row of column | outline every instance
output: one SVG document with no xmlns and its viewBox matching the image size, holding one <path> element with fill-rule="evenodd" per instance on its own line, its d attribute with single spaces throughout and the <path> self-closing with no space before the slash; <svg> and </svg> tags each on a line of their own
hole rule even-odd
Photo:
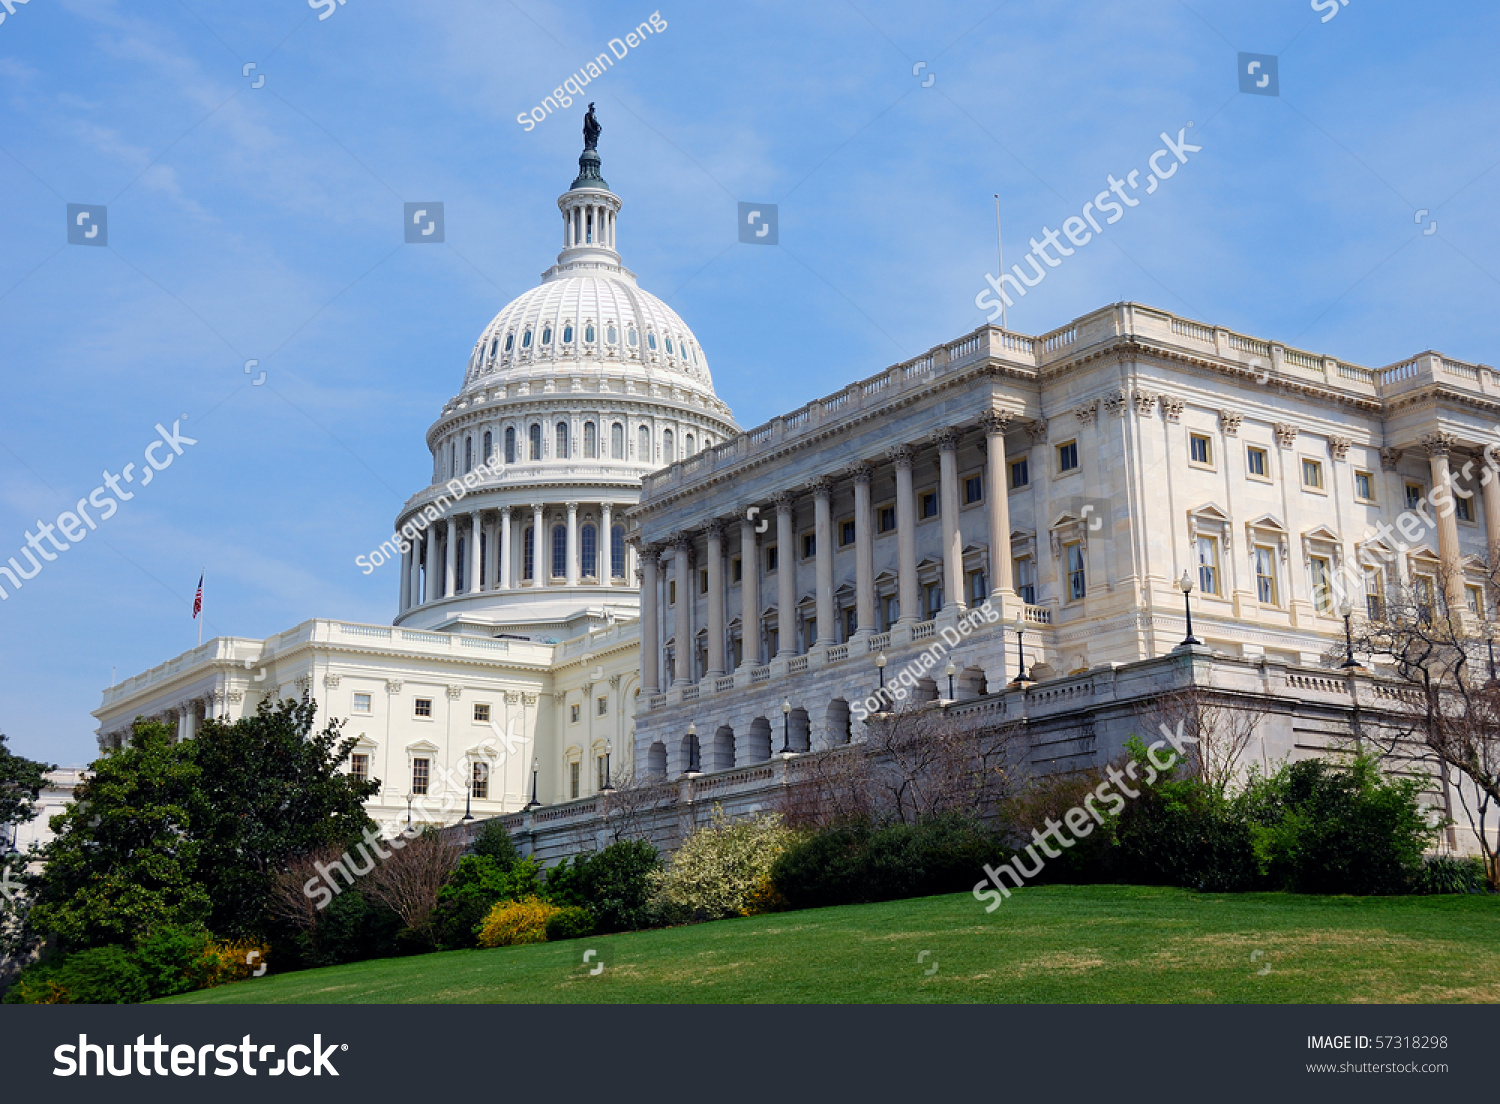
<svg viewBox="0 0 1500 1104">
<path fill-rule="evenodd" d="M 528 509 L 505 505 L 498 508 L 492 521 L 484 520 L 489 511 L 477 509 L 439 519 L 418 536 L 402 557 L 400 608 L 404 610 L 458 594 L 458 547 L 465 537 L 464 593 L 552 586 L 552 548 L 545 504 L 530 504 L 532 579 L 524 579 L 524 553 L 524 534 L 515 534 L 515 524 L 524 524 Z M 632 574 L 633 549 L 627 544 L 625 550 L 624 579 L 617 581 L 612 570 L 613 503 L 600 503 L 600 519 L 596 529 L 594 586 L 623 586 Z M 583 578 L 578 502 L 568 502 L 564 587 L 577 587 Z M 438 562 L 440 544 L 442 561 Z"/>
<path fill-rule="evenodd" d="M 615 241 L 615 214 L 611 208 L 602 204 L 573 204 L 565 214 L 565 248 L 589 244 L 614 249 Z"/>
<path fill-rule="evenodd" d="M 990 591 L 1013 591 L 1005 440 L 1013 416 L 993 412 L 980 421 L 987 445 L 986 481 Z M 948 428 L 932 437 L 939 451 L 944 608 L 957 615 L 965 608 L 958 461 L 962 429 Z M 917 514 L 912 469 L 916 447 L 900 444 L 886 454 L 895 471 L 899 626 L 921 621 L 916 544 Z M 873 543 L 876 536 L 871 497 L 872 462 L 862 461 L 841 474 L 851 479 L 854 487 L 856 639 L 877 633 Z M 832 506 L 835 478 L 824 475 L 810 484 L 815 510 L 816 648 L 837 643 L 834 603 L 834 543 Z M 795 492 L 789 490 L 776 495 L 778 658 L 795 655 L 796 550 Z M 726 675 L 723 546 L 727 524 L 717 518 L 702 529 L 706 545 L 707 591 L 707 679 Z M 668 545 L 678 585 L 673 606 L 674 661 L 671 681 L 679 685 L 693 681 L 691 535 L 678 533 Z M 739 523 L 744 640 L 742 667 L 758 664 L 758 650 L 749 643 L 758 639 L 760 567 L 759 521 L 745 517 Z M 643 685 L 660 690 L 657 594 L 662 546 L 646 546 L 642 556 Z"/>
<path fill-rule="evenodd" d="M 1456 514 L 1454 509 L 1436 509 L 1437 533 L 1445 599 L 1450 610 L 1466 609 L 1465 583 Z M 1449 433 L 1435 432 L 1422 438 L 1422 444 L 1427 451 L 1433 488 L 1452 487 L 1449 456 L 1459 441 Z M 1493 565 L 1500 552 L 1500 478 L 1481 479 L 1489 561 Z M 1500 464 L 1500 457 L 1487 449 L 1480 457 L 1487 464 Z"/>
</svg>

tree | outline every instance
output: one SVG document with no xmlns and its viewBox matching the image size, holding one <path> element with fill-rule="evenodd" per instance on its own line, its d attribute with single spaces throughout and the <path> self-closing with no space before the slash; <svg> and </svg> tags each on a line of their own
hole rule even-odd
<svg viewBox="0 0 1500 1104">
<path fill-rule="evenodd" d="M 0 731 L 0 851 L 8 850 L 12 829 L 32 819 L 36 812 L 36 801 L 45 785 L 45 773 L 56 767 L 16 755 L 6 747 L 6 735 Z"/>
<path fill-rule="evenodd" d="M 376 826 L 364 810 L 365 799 L 380 792 L 379 780 L 358 781 L 342 769 L 356 741 L 339 736 L 342 721 L 331 721 L 321 732 L 313 733 L 317 704 L 306 697 L 301 701 L 262 702 L 255 715 L 232 722 L 208 720 L 188 746 L 199 771 L 188 806 L 192 833 L 202 846 L 201 878 L 213 904 L 209 927 L 221 936 L 265 936 L 270 926 L 271 876 L 295 857 L 330 847 L 343 851 Z"/>
<path fill-rule="evenodd" d="M 199 775 L 189 744 L 176 744 L 172 730 L 161 722 L 136 721 L 127 747 L 95 761 L 92 776 L 77 789 L 74 803 L 50 821 L 55 838 L 41 850 L 45 870 L 33 880 L 33 905 L 26 922 L 32 931 L 57 935 L 68 951 L 110 944 L 131 944 L 155 926 L 201 924 L 212 910 L 209 894 L 201 879 L 204 846 L 191 835 L 189 810 Z"/>
<path fill-rule="evenodd" d="M 1248 695 L 1232 696 L 1195 683 L 1156 695 L 1142 714 L 1149 732 L 1145 738 L 1149 741 L 1161 730 L 1179 737 L 1191 750 L 1186 772 L 1195 775 L 1219 798 L 1225 798 L 1231 785 L 1243 776 L 1243 760 L 1260 724 L 1272 712 L 1268 706 Z"/>
<path fill-rule="evenodd" d="M 384 904 L 400 916 L 410 937 L 420 943 L 431 943 L 431 922 L 442 890 L 459 863 L 463 847 L 446 839 L 437 829 L 427 829 L 377 864 L 364 880 L 365 892 L 371 900 Z"/>
</svg>

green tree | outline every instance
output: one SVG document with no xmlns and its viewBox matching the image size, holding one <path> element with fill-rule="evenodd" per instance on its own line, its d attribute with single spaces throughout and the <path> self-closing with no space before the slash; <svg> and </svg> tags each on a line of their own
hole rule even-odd
<svg viewBox="0 0 1500 1104">
<path fill-rule="evenodd" d="M 192 835 L 201 847 L 200 879 L 212 903 L 208 926 L 219 936 L 266 936 L 275 925 L 271 914 L 272 876 L 296 857 L 329 845 L 346 849 L 376 827 L 364 810 L 365 799 L 380 792 L 379 780 L 358 781 L 341 769 L 356 741 L 340 737 L 341 721 L 335 720 L 314 734 L 316 703 L 306 698 L 261 704 L 256 714 L 233 722 L 208 720 L 190 744 L 199 773 L 188 804 Z"/>
<path fill-rule="evenodd" d="M 6 735 L 0 732 L 0 851 L 5 850 L 11 838 L 10 830 L 15 826 L 27 822 L 35 815 L 37 798 L 45 784 L 44 774 L 55 767 L 42 762 L 30 760 L 15 754 L 6 747 Z"/>
</svg>

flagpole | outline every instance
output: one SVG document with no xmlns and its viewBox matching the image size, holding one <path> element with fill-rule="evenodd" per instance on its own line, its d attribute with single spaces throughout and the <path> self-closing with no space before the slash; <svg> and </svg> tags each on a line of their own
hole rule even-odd
<svg viewBox="0 0 1500 1104">
<path fill-rule="evenodd" d="M 198 622 L 198 646 L 201 648 L 203 623 L 204 618 L 201 614 L 201 609 L 200 614 L 196 619 Z M 202 580 L 206 575 L 206 570 L 199 575 Z M 201 593 L 202 584 L 200 581 L 200 595 Z"/>
<path fill-rule="evenodd" d="M 1003 241 L 1001 233 L 1001 219 L 998 193 L 994 194 L 995 204 L 997 235 L 997 250 L 999 265 L 997 280 L 1004 275 L 1003 254 Z M 1002 329 L 1007 329 L 1006 309 L 1004 295 L 1002 290 L 1001 302 L 1002 310 Z"/>
</svg>

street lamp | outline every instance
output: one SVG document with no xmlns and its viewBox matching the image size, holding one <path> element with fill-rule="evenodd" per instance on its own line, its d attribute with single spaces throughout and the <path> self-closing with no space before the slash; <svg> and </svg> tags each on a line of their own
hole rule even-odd
<svg viewBox="0 0 1500 1104">
<path fill-rule="evenodd" d="M 781 705 L 781 709 L 784 719 L 784 744 L 780 754 L 784 755 L 792 755 L 789 742 L 789 714 L 792 708 L 789 700 L 784 699 Z"/>
<path fill-rule="evenodd" d="M 1194 585 L 1190 572 L 1185 569 L 1182 577 L 1177 584 L 1184 596 L 1187 627 L 1187 635 L 1180 646 L 1197 646 L 1203 643 L 1194 636 L 1192 629 L 1190 595 Z"/>
<path fill-rule="evenodd" d="M 884 690 L 884 670 L 887 664 L 887 656 L 883 651 L 879 653 L 875 662 L 879 673 L 879 689 Z"/>
<path fill-rule="evenodd" d="M 1023 635 L 1026 627 L 1026 623 L 1023 615 L 1018 613 L 1011 626 L 1017 635 L 1017 673 L 1010 683 L 1012 687 L 1024 689 L 1032 680 L 1028 677 L 1024 661 L 1024 652 Z"/>
<path fill-rule="evenodd" d="M 411 828 L 412 820 L 412 804 L 414 796 L 412 793 L 409 793 L 406 799 L 408 808 L 408 812 L 406 826 L 409 830 Z"/>
<path fill-rule="evenodd" d="M 949 697 L 950 701 L 956 700 L 954 690 L 954 679 L 958 671 L 951 657 L 950 657 L 945 667 L 944 672 L 948 679 Z"/>
<path fill-rule="evenodd" d="M 693 776 L 700 773 L 698 762 L 698 752 L 697 729 L 695 721 L 690 723 L 686 732 L 689 738 L 688 759 L 683 775 L 685 777 Z"/>
<path fill-rule="evenodd" d="M 611 791 L 615 788 L 612 785 L 611 761 L 612 747 L 612 741 L 606 739 L 606 778 L 605 783 L 601 788 L 601 792 Z"/>
<path fill-rule="evenodd" d="M 1346 659 L 1341 665 L 1341 669 L 1355 669 L 1361 666 L 1354 657 L 1352 649 L 1352 637 L 1351 620 L 1353 607 L 1346 598 L 1340 605 L 1338 611 L 1344 623 L 1346 642 Z M 1491 651 L 1491 675 L 1493 679 L 1493 655 Z"/>
<path fill-rule="evenodd" d="M 531 798 L 527 805 L 523 807 L 523 811 L 528 811 L 540 805 L 537 796 L 538 777 L 539 767 L 539 757 L 534 757 L 533 764 L 533 780 Z"/>
</svg>

